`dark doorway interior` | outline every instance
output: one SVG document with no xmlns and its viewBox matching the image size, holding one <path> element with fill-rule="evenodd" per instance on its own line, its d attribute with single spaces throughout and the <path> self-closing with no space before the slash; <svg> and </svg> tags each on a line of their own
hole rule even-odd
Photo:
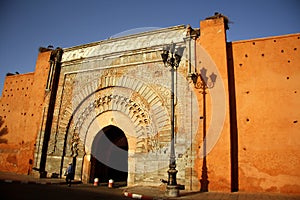
<svg viewBox="0 0 300 200">
<path fill-rule="evenodd" d="M 127 182 L 128 170 L 128 144 L 127 139 L 125 135 L 122 130 L 115 126 L 107 126 L 97 134 L 93 142 L 92 147 L 91 171 L 90 176 L 90 182 L 94 182 L 94 178 L 99 178 L 99 183 L 108 183 L 108 179 L 112 179 L 116 182 Z"/>
</svg>

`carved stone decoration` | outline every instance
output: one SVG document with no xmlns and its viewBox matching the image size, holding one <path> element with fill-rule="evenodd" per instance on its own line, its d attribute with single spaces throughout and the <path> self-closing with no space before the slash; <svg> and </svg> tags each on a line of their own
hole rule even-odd
<svg viewBox="0 0 300 200">
<path fill-rule="evenodd" d="M 164 103 L 165 105 L 170 106 L 170 102 L 171 90 L 167 88 L 160 85 L 156 85 L 157 90 L 159 91 L 161 96 L 163 97 Z"/>
<path fill-rule="evenodd" d="M 88 102 L 90 103 L 83 104 L 82 108 L 79 108 L 75 114 L 73 114 L 73 122 L 70 124 L 74 124 L 74 128 L 69 145 L 71 149 L 71 156 L 76 157 L 78 154 L 78 145 L 81 139 L 83 139 L 87 133 L 87 126 L 85 126 L 86 120 L 92 119 L 100 115 L 105 112 L 110 111 L 116 111 L 121 112 L 127 115 L 131 120 L 135 127 L 136 133 L 137 142 L 137 146 L 138 152 L 145 152 L 154 151 L 159 148 L 159 144 L 157 130 L 155 124 L 150 116 L 149 109 L 149 105 L 145 105 L 146 103 L 145 101 L 141 101 L 142 98 L 138 94 L 133 92 L 131 96 L 129 97 L 112 93 L 100 92 L 95 100 Z"/>
<path fill-rule="evenodd" d="M 54 139 L 54 146 L 58 147 L 57 154 L 62 151 L 66 151 L 67 155 L 77 156 L 78 148 L 84 148 L 78 152 L 84 152 L 86 137 L 90 124 L 99 116 L 103 113 L 110 111 L 119 112 L 128 117 L 131 121 L 135 131 L 136 143 L 136 152 L 146 152 L 145 145 L 148 146 L 148 151 L 153 151 L 158 148 L 157 143 L 164 145 L 166 138 L 162 132 L 170 128 L 168 108 L 169 100 L 169 92 L 167 88 L 162 88 L 158 89 L 157 85 L 145 84 L 144 80 L 137 79 L 133 77 L 123 75 L 116 69 L 107 69 L 99 71 L 95 71 L 93 76 L 92 72 L 87 74 L 87 79 L 84 79 L 83 74 L 78 76 L 82 81 L 76 82 L 76 90 L 73 90 L 72 99 L 68 96 L 64 96 L 65 99 L 62 114 L 62 118 L 59 119 L 58 132 L 63 134 L 57 134 Z M 65 150 L 62 149 L 61 139 L 67 139 L 67 145 Z M 70 84 L 74 81 L 75 76 L 71 77 Z M 76 132 L 72 131 L 76 126 Z M 158 136 L 162 137 L 160 140 Z"/>
<path fill-rule="evenodd" d="M 76 127 L 72 136 L 71 143 L 71 155 L 69 156 L 73 157 L 77 157 L 78 155 L 78 147 L 80 140 L 79 134 L 76 132 Z"/>
<path fill-rule="evenodd" d="M 151 136 L 148 138 L 147 139 L 148 153 L 149 151 L 156 152 L 160 149 L 159 141 L 158 137 L 159 135 L 158 133 L 153 136 Z"/>
<path fill-rule="evenodd" d="M 174 43 L 178 43 L 183 42 L 182 36 L 186 33 L 185 26 L 181 25 L 183 26 L 172 27 L 163 31 L 160 30 L 142 33 L 138 37 L 134 36 L 130 36 L 126 37 L 126 41 L 124 41 L 124 38 L 116 38 L 108 40 L 101 41 L 84 47 L 76 48 L 70 48 L 65 50 L 62 58 L 62 62 L 66 63 L 86 58 L 90 58 L 110 55 L 126 51 L 133 51 L 139 49 L 145 49 L 150 47 L 162 45 L 169 44 L 173 41 Z"/>
</svg>

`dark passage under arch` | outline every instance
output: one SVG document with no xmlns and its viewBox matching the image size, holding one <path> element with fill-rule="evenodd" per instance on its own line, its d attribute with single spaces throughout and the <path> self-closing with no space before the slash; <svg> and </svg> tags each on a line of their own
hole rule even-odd
<svg viewBox="0 0 300 200">
<path fill-rule="evenodd" d="M 92 157 L 91 161 L 90 182 L 94 182 L 94 178 L 98 178 L 100 183 L 108 183 L 108 179 L 112 179 L 116 182 L 127 182 L 128 172 L 128 144 L 127 139 L 123 131 L 117 127 L 110 125 L 98 132 L 94 139 L 92 146 Z"/>
</svg>

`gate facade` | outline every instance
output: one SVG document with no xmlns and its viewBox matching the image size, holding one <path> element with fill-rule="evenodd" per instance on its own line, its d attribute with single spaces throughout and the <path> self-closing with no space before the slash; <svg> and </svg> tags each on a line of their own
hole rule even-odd
<svg viewBox="0 0 300 200">
<path fill-rule="evenodd" d="M 185 48 L 176 78 L 175 87 L 176 107 L 175 111 L 176 119 L 176 145 L 177 165 L 179 169 L 178 180 L 186 184 L 186 180 L 190 180 L 198 177 L 192 171 L 196 151 L 193 151 L 192 144 L 197 127 L 191 127 L 193 116 L 197 116 L 198 109 L 193 109 L 190 105 L 194 104 L 197 108 L 197 101 L 190 83 L 186 78 L 190 70 L 195 43 L 193 39 L 187 39 L 185 25 L 168 28 L 116 38 L 80 46 L 64 49 L 61 61 L 61 68 L 50 138 L 48 144 L 46 167 L 48 173 L 55 172 L 61 175 L 69 162 L 75 159 L 76 163 L 75 178 L 89 183 L 91 177 L 92 145 L 96 134 L 106 126 L 115 126 L 123 131 L 128 141 L 128 173 L 127 184 L 132 185 L 141 183 L 152 185 L 160 184 L 159 180 L 166 178 L 169 161 L 171 136 L 170 117 L 170 102 L 171 90 L 170 71 L 164 65 L 161 58 L 162 49 L 173 42 L 178 46 Z"/>
</svg>

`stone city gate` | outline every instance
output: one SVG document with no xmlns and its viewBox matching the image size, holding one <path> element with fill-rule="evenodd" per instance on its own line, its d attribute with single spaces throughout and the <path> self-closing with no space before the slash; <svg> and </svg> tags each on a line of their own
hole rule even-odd
<svg viewBox="0 0 300 200">
<path fill-rule="evenodd" d="M 170 71 L 164 66 L 160 56 L 162 47 L 173 42 L 182 47 L 186 47 L 185 55 L 176 77 L 176 111 L 176 144 L 178 179 L 183 184 L 192 183 L 192 179 L 197 179 L 197 174 L 192 172 L 195 154 L 191 144 L 194 139 L 193 133 L 197 130 L 196 126 L 191 127 L 191 123 L 198 123 L 193 116 L 197 116 L 198 109 L 193 109 L 192 105 L 197 106 L 197 101 L 192 89 L 186 79 L 189 70 L 192 48 L 194 44 L 192 40 L 185 40 L 186 30 L 184 26 L 180 26 L 103 41 L 97 43 L 64 49 L 55 105 L 52 126 L 48 144 L 46 166 L 46 172 L 51 173 L 57 173 L 61 175 L 69 162 L 76 163 L 75 178 L 80 179 L 84 182 L 92 181 L 95 175 L 95 159 L 100 160 L 92 153 L 95 146 L 95 139 L 99 138 L 101 134 L 108 137 L 114 131 L 104 131 L 114 126 L 113 130 L 120 130 L 125 137 L 120 137 L 127 142 L 127 150 L 118 149 L 128 156 L 126 170 L 128 170 L 127 184 L 131 185 L 140 183 L 152 185 L 160 184 L 160 179 L 166 178 L 169 161 L 170 133 Z M 125 171 L 117 166 L 108 166 L 119 171 Z M 105 165 L 113 165 L 102 160 Z"/>
<path fill-rule="evenodd" d="M 1 123 L 2 127 L 0 161 L 1 170 L 45 177 L 61 177 L 69 161 L 76 163 L 76 178 L 87 182 L 97 176 L 103 179 L 110 177 L 110 168 L 106 168 L 97 161 L 110 162 L 117 158 L 123 159 L 125 174 L 118 174 L 125 177 L 129 185 L 158 185 L 161 178 L 166 179 L 170 149 L 170 125 L 169 121 L 170 99 L 170 72 L 164 67 L 161 55 L 163 47 L 172 43 L 185 48 L 175 81 L 175 152 L 178 183 L 185 184 L 187 190 L 237 191 L 299 193 L 299 173 L 297 167 L 300 159 L 297 155 L 299 124 L 295 111 L 299 97 L 299 48 L 300 34 L 293 34 L 241 41 L 226 42 L 227 19 L 219 13 L 200 22 L 201 29 L 179 26 L 162 29 L 66 48 L 39 48 L 35 72 L 26 74 L 7 74 L 1 98 Z M 187 78 L 193 79 L 193 83 L 188 83 Z M 281 115 L 273 115 L 277 109 Z M 107 144 L 102 144 L 106 137 Z M 115 153 L 116 148 L 121 155 Z"/>
<path fill-rule="evenodd" d="M 169 114 L 166 108 L 163 104 L 162 98 L 149 87 L 137 80 L 132 80 L 126 77 L 122 77 L 120 81 L 116 81 L 114 77 L 110 77 L 110 81 L 102 88 L 97 90 L 80 102 L 73 113 L 68 112 L 71 108 L 67 108 L 63 118 L 68 119 L 68 123 L 61 123 L 60 130 L 67 133 L 65 151 L 71 150 L 71 155 L 79 158 L 84 155 L 86 159 L 83 159 L 83 171 L 88 172 L 84 174 L 89 174 L 92 143 L 97 133 L 104 128 L 110 125 L 114 125 L 123 131 L 128 141 L 128 148 L 129 156 L 140 153 L 147 153 L 157 149 L 168 144 L 170 134 L 169 133 L 170 124 L 169 121 Z M 128 167 L 129 175 L 129 180 L 135 171 L 130 167 L 135 165 L 133 158 L 129 157 L 131 163 Z M 66 148 L 69 143 L 69 148 Z M 81 173 L 81 170 L 76 171 Z"/>
</svg>

